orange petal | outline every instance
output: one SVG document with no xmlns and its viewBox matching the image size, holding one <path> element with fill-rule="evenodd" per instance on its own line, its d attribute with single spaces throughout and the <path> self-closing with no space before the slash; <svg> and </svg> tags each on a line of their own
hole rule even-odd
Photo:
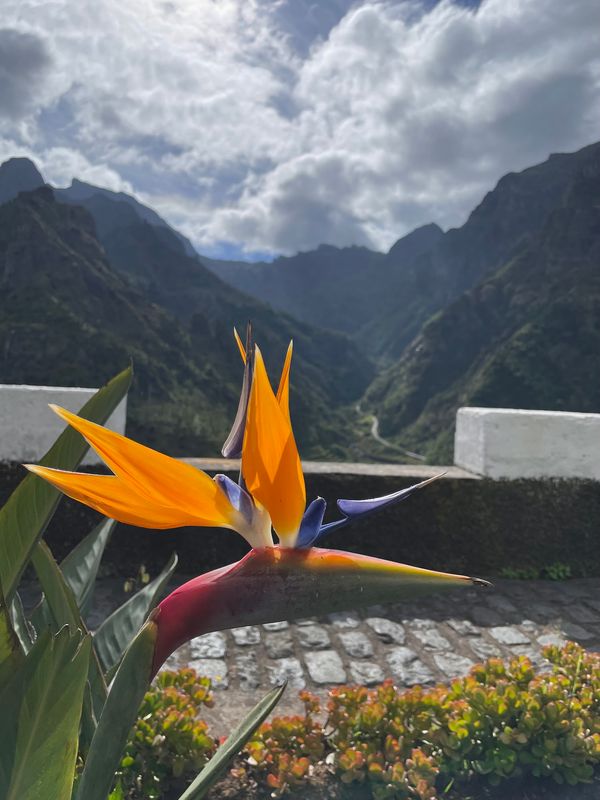
<svg viewBox="0 0 600 800">
<path fill-rule="evenodd" d="M 246 350 L 238 333 L 236 328 L 234 326 L 234 337 L 238 347 L 242 359 L 245 365 L 246 361 Z"/>
<path fill-rule="evenodd" d="M 199 520 L 176 508 L 170 508 L 153 504 L 146 498 L 134 493 L 118 476 L 83 474 L 42 467 L 34 465 L 25 465 L 28 469 L 51 483 L 70 497 L 91 507 L 106 516 L 124 523 L 147 528 L 167 529 L 181 526 L 202 524 Z"/>
<path fill-rule="evenodd" d="M 306 500 L 305 484 L 298 452 L 289 419 L 280 406 L 272 390 L 260 350 L 255 347 L 255 368 L 247 415 L 242 456 L 242 473 L 248 490 L 256 500 L 264 506 L 270 514 L 275 530 L 285 546 L 293 546 L 305 508 Z"/>
<path fill-rule="evenodd" d="M 197 524 L 209 524 L 222 525 L 224 520 L 229 518 L 231 511 L 230 503 L 214 481 L 205 473 L 181 462 L 56 406 L 51 406 L 55 412 L 81 433 L 116 475 L 135 493 L 147 499 L 151 505 L 165 506 L 177 509 L 191 517 L 211 521 Z"/>
<path fill-rule="evenodd" d="M 293 348 L 293 341 L 290 341 L 287 351 L 277 393 L 277 402 L 290 422 L 289 403 L 289 387 L 290 371 Z"/>
</svg>

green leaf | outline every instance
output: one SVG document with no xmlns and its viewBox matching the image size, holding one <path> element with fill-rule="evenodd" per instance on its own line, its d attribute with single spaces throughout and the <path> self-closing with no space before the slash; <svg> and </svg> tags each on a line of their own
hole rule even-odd
<svg viewBox="0 0 600 800">
<path fill-rule="evenodd" d="M 180 796 L 179 800 L 201 800 L 222 774 L 258 727 L 262 723 L 279 701 L 286 687 L 286 683 L 272 690 L 255 706 L 221 746 L 186 791 Z"/>
<path fill-rule="evenodd" d="M 61 563 L 60 568 L 66 582 L 72 591 L 82 615 L 86 615 L 89 610 L 93 596 L 94 586 L 101 560 L 107 543 L 116 524 L 114 520 L 106 519 L 99 524 L 71 551 Z"/>
<path fill-rule="evenodd" d="M 118 664 L 126 648 L 145 620 L 148 614 L 157 603 L 177 565 L 178 559 L 174 553 L 160 575 L 133 596 L 108 617 L 97 630 L 94 636 L 94 644 L 104 671 L 108 673 Z"/>
<path fill-rule="evenodd" d="M 71 589 L 67 584 L 49 548 L 42 540 L 37 545 L 32 556 L 32 561 L 41 586 L 44 593 L 44 600 L 41 606 L 44 612 L 36 616 L 36 622 L 39 626 L 41 620 L 43 628 L 38 627 L 38 634 L 42 632 L 45 627 L 49 626 L 55 632 L 67 625 L 75 630 L 79 629 L 82 633 L 87 634 L 87 628 L 80 614 L 75 597 Z M 96 715 L 100 714 L 107 695 L 107 688 L 96 651 L 92 650 L 89 671 L 89 679 L 93 703 L 93 708 Z"/>
<path fill-rule="evenodd" d="M 9 682 L 14 671 L 18 666 L 23 655 L 23 651 L 20 644 L 19 639 L 14 629 L 9 611 L 0 590 L 0 691 L 8 680 Z"/>
<path fill-rule="evenodd" d="M 20 669 L 0 695 L 0 704 L 3 710 L 0 720 L 0 796 L 5 800 L 39 800 L 45 798 L 56 800 L 70 800 L 72 791 L 83 695 L 88 669 L 91 640 L 89 636 L 82 641 L 80 634 L 73 635 L 65 628 L 53 637 L 48 631 L 39 637 Z"/>
<path fill-rule="evenodd" d="M 77 800 L 105 800 L 108 796 L 126 744 L 129 733 L 135 722 L 142 701 L 150 683 L 157 631 L 157 625 L 150 620 L 142 628 L 129 646 L 117 671 L 109 692 L 108 697 L 94 735 L 77 789 Z"/>
<path fill-rule="evenodd" d="M 60 492 L 43 479 L 31 474 L 23 480 L 0 511 L 0 585 L 7 603 L 11 601 L 23 571 L 30 558 L 36 543 L 40 540 L 61 496 Z M 132 370 L 128 368 L 113 379 L 90 399 L 79 412 L 82 417 L 103 424 L 127 393 L 131 382 Z M 76 468 L 88 449 L 88 444 L 78 432 L 68 426 L 40 463 L 47 466 L 70 470 Z"/>
<path fill-rule="evenodd" d="M 60 630 L 64 625 L 87 632 L 86 627 L 81 617 L 73 592 L 67 584 L 46 542 L 40 541 L 34 549 L 31 559 L 44 594 L 44 600 L 38 608 L 46 606 L 44 613 L 36 615 L 36 623 L 39 624 L 39 619 L 45 620 L 45 626 L 53 624 L 56 631 Z M 39 628 L 38 634 L 42 632 Z"/>
<path fill-rule="evenodd" d="M 30 624 L 25 614 L 20 595 L 16 592 L 12 600 L 10 611 L 10 616 L 12 623 L 12 627 L 18 638 L 24 653 L 28 653 L 35 641 L 35 631 Z"/>
</svg>

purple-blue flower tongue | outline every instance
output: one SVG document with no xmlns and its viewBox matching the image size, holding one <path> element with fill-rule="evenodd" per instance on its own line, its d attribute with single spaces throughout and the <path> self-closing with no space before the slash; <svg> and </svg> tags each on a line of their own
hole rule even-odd
<svg viewBox="0 0 600 800">
<path fill-rule="evenodd" d="M 227 496 L 232 506 L 240 512 L 249 523 L 252 521 L 254 508 L 254 504 L 252 499 L 248 493 L 238 484 L 225 475 L 221 474 L 217 474 L 214 478 L 215 481 Z"/>
<path fill-rule="evenodd" d="M 305 512 L 302 519 L 296 543 L 296 548 L 305 548 L 310 547 L 319 535 L 326 507 L 326 502 L 323 498 L 319 497 L 310 503 Z"/>
<path fill-rule="evenodd" d="M 414 492 L 424 487 L 440 477 L 445 473 L 441 473 L 424 481 L 393 493 L 374 499 L 355 500 L 339 499 L 337 505 L 340 511 L 347 517 L 352 519 L 366 515 L 382 509 L 393 504 L 404 500 Z"/>
<path fill-rule="evenodd" d="M 236 414 L 232 428 L 222 448 L 222 455 L 226 458 L 241 458 L 242 447 L 246 422 L 246 416 L 252 382 L 254 363 L 254 358 L 251 326 L 248 322 L 246 338 L 245 359 L 245 365 L 241 393 Z"/>
<path fill-rule="evenodd" d="M 378 498 L 359 500 L 340 499 L 336 502 L 339 510 L 344 514 L 344 518 L 322 525 L 315 540 L 334 530 L 347 524 L 353 520 L 375 512 L 401 501 L 405 499 L 415 492 L 441 477 L 445 473 L 441 473 L 419 483 L 398 491 Z"/>
</svg>

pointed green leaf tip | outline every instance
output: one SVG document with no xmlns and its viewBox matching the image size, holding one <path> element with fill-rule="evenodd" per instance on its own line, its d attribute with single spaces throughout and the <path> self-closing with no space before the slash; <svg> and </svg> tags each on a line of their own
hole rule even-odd
<svg viewBox="0 0 600 800">
<path fill-rule="evenodd" d="M 287 685 L 285 682 L 283 685 L 272 690 L 254 707 L 217 751 L 202 771 L 184 793 L 180 796 L 179 800 L 201 800 L 219 778 L 254 732 L 278 703 Z"/>
</svg>

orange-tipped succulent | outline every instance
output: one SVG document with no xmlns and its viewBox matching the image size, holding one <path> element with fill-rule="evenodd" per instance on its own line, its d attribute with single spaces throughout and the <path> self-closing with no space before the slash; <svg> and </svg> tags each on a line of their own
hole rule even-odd
<svg viewBox="0 0 600 800">
<path fill-rule="evenodd" d="M 194 636 L 231 627 L 298 618 L 417 596 L 434 590 L 485 582 L 465 576 L 431 571 L 384 560 L 313 546 L 329 531 L 399 501 L 431 482 L 433 478 L 386 496 L 367 500 L 338 500 L 341 519 L 324 524 L 325 501 L 318 497 L 306 507 L 305 482 L 290 420 L 289 389 L 292 344 L 288 349 L 277 393 L 271 387 L 260 349 L 252 343 L 249 329 L 245 347 L 235 332 L 235 336 L 245 365 L 241 397 L 234 424 L 222 450 L 226 457 L 242 457 L 239 484 L 222 474 L 211 478 L 201 471 L 53 405 L 53 410 L 84 436 L 112 471 L 113 475 L 90 475 L 31 465 L 26 466 L 73 498 L 118 521 L 146 528 L 161 529 L 189 526 L 227 527 L 241 533 L 252 549 L 241 561 L 197 577 L 178 588 L 160 603 L 153 617 L 158 630 L 153 668 L 155 672 L 175 649 Z M 278 544 L 273 543 L 272 528 L 278 536 Z"/>
</svg>

